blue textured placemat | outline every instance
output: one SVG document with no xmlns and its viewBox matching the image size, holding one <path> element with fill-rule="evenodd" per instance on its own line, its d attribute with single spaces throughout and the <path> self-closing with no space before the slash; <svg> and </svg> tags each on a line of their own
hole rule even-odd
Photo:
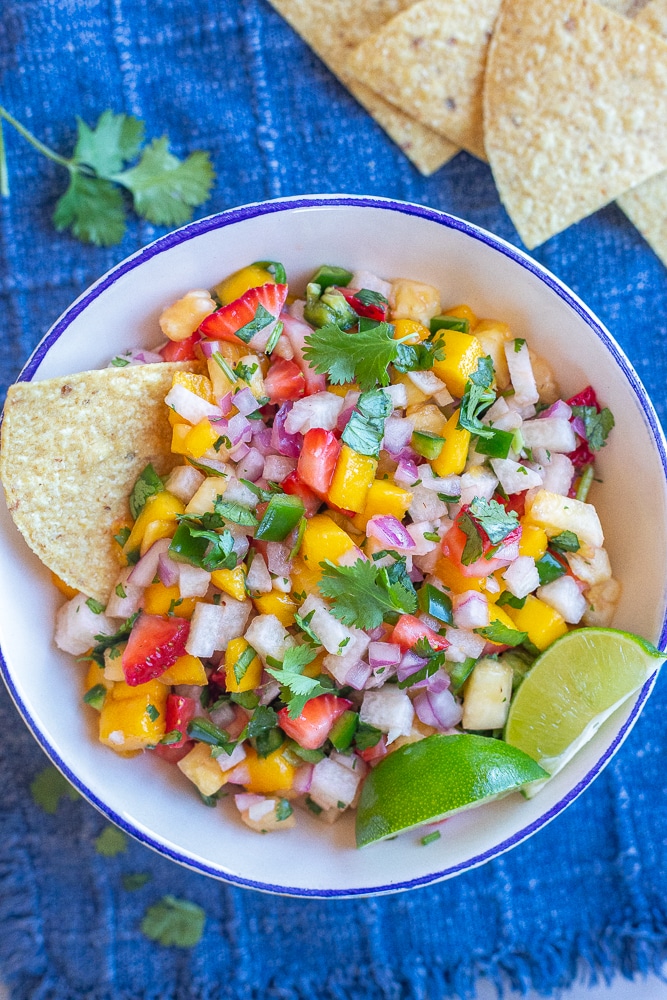
<svg viewBox="0 0 667 1000">
<path fill-rule="evenodd" d="M 283 899 L 235 889 L 183 870 L 133 843 L 112 859 L 96 853 L 94 843 L 106 824 L 85 802 L 63 799 L 54 815 L 39 810 L 28 788 L 46 762 L 3 690 L 0 694 L 0 973 L 19 1000 L 200 1000 L 420 998 L 472 995 L 479 974 L 548 993 L 572 981 L 578 970 L 602 976 L 657 968 L 667 953 L 667 860 L 665 782 L 665 686 L 662 680 L 622 751 L 590 790 L 556 821 L 510 854 L 445 884 L 382 899 L 325 902 Z M 143 117 L 150 135 L 169 134 L 178 154 L 200 146 L 212 152 L 219 178 L 206 212 L 269 197 L 325 190 L 377 194 L 426 203 L 470 219 L 516 243 L 516 233 L 500 205 L 488 167 L 462 154 L 431 178 L 424 180 L 266 3 L 243 0 L 4 0 L 0 14 L 0 101 L 50 144 L 66 153 L 72 146 L 76 113 L 92 124 L 106 107 Z M 108 267 L 152 238 L 155 231 L 145 223 L 131 225 L 122 246 L 107 250 L 87 248 L 52 230 L 49 214 L 66 181 L 61 169 L 39 157 L 7 130 L 12 196 L 0 206 L 0 380 L 4 389 L 60 310 Z M 614 205 L 550 241 L 534 255 L 579 293 L 610 327 L 643 377 L 662 418 L 667 362 L 667 272 Z M 164 948 L 145 939 L 138 928 L 146 908 L 167 893 L 201 904 L 207 914 L 204 936 L 194 949 Z M 121 875 L 148 872 L 152 879 L 135 892 L 124 890 Z"/>
</svg>

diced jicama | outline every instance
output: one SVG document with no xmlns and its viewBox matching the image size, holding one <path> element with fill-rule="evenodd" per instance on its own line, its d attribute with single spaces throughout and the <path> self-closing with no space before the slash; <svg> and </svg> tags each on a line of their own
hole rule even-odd
<svg viewBox="0 0 667 1000">
<path fill-rule="evenodd" d="M 506 494 L 523 492 L 528 489 L 541 486 L 543 481 L 540 474 L 520 463 L 508 458 L 490 459 L 493 470 Z"/>
<path fill-rule="evenodd" d="M 457 628 L 471 629 L 488 626 L 489 622 L 489 608 L 487 598 L 478 591 L 467 591 L 461 594 L 454 595 L 452 599 L 454 622 Z"/>
<path fill-rule="evenodd" d="M 185 420 L 194 425 L 204 418 L 215 417 L 222 418 L 222 412 L 220 407 L 207 401 L 207 400 L 193 392 L 180 383 L 175 383 L 165 397 L 165 403 L 180 416 Z"/>
<path fill-rule="evenodd" d="M 460 504 L 470 504 L 474 498 L 490 500 L 492 498 L 498 484 L 498 478 L 489 470 L 480 466 L 465 472 L 461 478 L 461 487 Z"/>
<path fill-rule="evenodd" d="M 123 568 L 120 572 L 107 603 L 106 612 L 107 616 L 126 619 L 136 612 L 140 606 L 144 587 L 129 582 L 128 578 L 134 569 L 131 565 Z"/>
<path fill-rule="evenodd" d="M 427 396 L 432 396 L 446 389 L 445 383 L 441 380 L 431 371 L 411 371 L 407 373 L 409 380 Z"/>
<path fill-rule="evenodd" d="M 401 409 L 407 407 L 407 394 L 405 386 L 401 382 L 383 387 L 382 391 L 388 395 L 392 403 L 394 409 Z"/>
<path fill-rule="evenodd" d="M 320 428 L 327 430 L 333 430 L 336 426 L 338 417 L 344 407 L 344 399 L 334 393 L 323 391 L 294 401 L 293 405 L 285 420 L 285 429 L 289 434 L 306 433 L 309 429 Z"/>
<path fill-rule="evenodd" d="M 539 417 L 532 420 L 524 421 L 521 428 L 521 432 L 526 446 L 532 449 L 540 447 L 553 452 L 567 454 L 575 450 L 577 445 L 576 436 L 569 421 L 561 417 Z"/>
<path fill-rule="evenodd" d="M 235 796 L 235 800 L 242 822 L 256 832 L 265 833 L 293 828 L 296 824 L 296 818 L 287 800 L 273 797 L 246 794 Z"/>
<path fill-rule="evenodd" d="M 252 620 L 245 634 L 246 640 L 256 651 L 265 664 L 268 656 L 282 662 L 286 649 L 295 645 L 295 641 L 275 615 L 259 615 Z"/>
<path fill-rule="evenodd" d="M 446 504 L 440 500 L 436 492 L 421 485 L 412 487 L 412 497 L 409 509 L 409 512 L 414 522 L 429 521 L 435 521 L 444 516 L 448 516 L 448 509 Z"/>
<path fill-rule="evenodd" d="M 526 511 L 533 523 L 545 528 L 548 535 L 555 535 L 565 531 L 570 531 L 577 535 L 580 542 L 585 542 L 596 548 L 602 547 L 604 538 L 598 514 L 593 505 L 547 491 L 543 489 L 526 501 Z"/>
<path fill-rule="evenodd" d="M 225 500 L 237 502 L 250 508 L 254 508 L 257 504 L 257 496 L 236 477 L 230 475 L 225 491 Z"/>
<path fill-rule="evenodd" d="M 393 685 L 388 685 L 378 690 L 366 691 L 360 710 L 360 720 L 378 729 L 387 734 L 387 744 L 391 743 L 400 736 L 407 736 L 410 732 L 414 715 L 414 710 L 410 699 L 406 692 Z"/>
<path fill-rule="evenodd" d="M 169 475 L 165 483 L 165 489 L 186 504 L 190 501 L 205 479 L 204 475 L 192 465 L 187 464 L 176 466 Z"/>
<path fill-rule="evenodd" d="M 432 552 L 438 547 L 436 542 L 425 536 L 436 533 L 437 524 L 430 521 L 423 521 L 408 525 L 406 529 L 415 544 L 410 549 L 411 555 L 422 557 Z"/>
<path fill-rule="evenodd" d="M 356 795 L 362 775 L 330 758 L 325 757 L 316 763 L 313 771 L 309 794 L 311 799 L 323 809 L 335 808 L 342 809 L 347 808 L 353 801 Z"/>
<path fill-rule="evenodd" d="M 300 610 L 300 616 L 303 618 L 310 615 L 309 626 L 320 641 L 328 653 L 339 656 L 346 652 L 347 648 L 353 640 L 353 632 L 332 615 L 324 601 L 311 594 L 303 604 Z"/>
<path fill-rule="evenodd" d="M 469 657 L 476 658 L 480 656 L 486 644 L 486 639 L 473 631 L 466 629 L 445 627 L 446 637 L 450 645 L 447 650 L 446 659 L 452 662 L 462 662 Z"/>
<path fill-rule="evenodd" d="M 534 591 L 539 585 L 539 577 L 534 558 L 530 556 L 518 556 L 502 574 L 508 589 L 513 596 L 521 599 Z"/>
<path fill-rule="evenodd" d="M 357 289 L 365 289 L 378 293 L 388 300 L 391 293 L 391 284 L 372 273 L 366 270 L 358 270 L 354 272 L 350 282 L 350 287 Z"/>
<path fill-rule="evenodd" d="M 267 455 L 264 461 L 263 468 L 263 478 L 270 482 L 280 483 L 296 469 L 296 459 L 279 455 Z"/>
<path fill-rule="evenodd" d="M 246 586 L 248 591 L 253 594 L 262 593 L 269 593 L 273 588 L 272 580 L 263 556 L 255 550 L 253 559 L 246 576 Z"/>
<path fill-rule="evenodd" d="M 533 460 L 541 466 L 539 470 L 543 480 L 543 488 L 551 492 L 567 496 L 569 492 L 575 472 L 574 465 L 567 455 L 549 451 L 545 449 L 540 448 L 533 451 Z"/>
<path fill-rule="evenodd" d="M 178 570 L 179 578 L 178 585 L 181 598 L 203 597 L 206 595 L 210 584 L 211 576 L 210 572 L 198 567 L 183 562 L 178 564 Z"/>
<path fill-rule="evenodd" d="M 231 640 L 243 635 L 252 607 L 250 600 L 240 602 L 224 594 L 221 603 L 217 604 L 197 603 L 193 614 L 185 650 L 190 654 L 201 658 L 210 657 L 217 651 L 224 651 Z"/>
<path fill-rule="evenodd" d="M 574 575 L 585 584 L 592 586 L 611 579 L 612 575 L 610 562 L 608 554 L 604 548 L 596 548 L 585 554 L 578 552 L 566 552 L 565 556 Z"/>
<path fill-rule="evenodd" d="M 205 478 L 199 487 L 189 501 L 186 507 L 186 513 L 198 515 L 204 513 L 213 511 L 215 502 L 218 496 L 223 496 L 232 477 L 229 474 L 224 476 L 212 476 Z"/>
<path fill-rule="evenodd" d="M 511 666 L 501 661 L 485 657 L 476 664 L 466 684 L 463 705 L 462 725 L 465 730 L 488 731 L 502 728 L 505 724 L 509 712 L 513 674 Z"/>
<path fill-rule="evenodd" d="M 370 677 L 371 669 L 368 665 L 367 671 L 359 672 L 359 665 L 369 646 L 370 640 L 366 633 L 353 627 L 351 641 L 339 652 L 333 653 L 326 656 L 323 661 L 323 665 L 340 686 L 350 683 L 349 678 L 359 679 L 362 673 L 366 673 L 366 678 Z"/>
<path fill-rule="evenodd" d="M 81 655 L 96 643 L 95 636 L 100 634 L 111 635 L 115 633 L 117 626 L 103 611 L 98 613 L 92 609 L 98 605 L 80 592 L 59 608 L 56 614 L 55 643 L 62 650 L 76 656 Z"/>
<path fill-rule="evenodd" d="M 587 602 L 575 580 L 570 575 L 565 575 L 537 589 L 537 597 L 554 609 L 562 616 L 565 621 L 571 624 L 577 624 L 582 618 L 587 608 Z"/>
<path fill-rule="evenodd" d="M 515 339 L 504 343 L 504 351 L 512 385 L 515 391 L 511 401 L 517 408 L 537 403 L 539 399 L 539 395 L 536 385 L 528 348 L 525 341 Z"/>
<path fill-rule="evenodd" d="M 618 600 L 620 599 L 621 589 L 619 582 L 611 578 L 591 586 L 585 593 L 587 608 L 582 620 L 583 625 L 594 627 L 608 627 L 612 622 Z"/>
</svg>

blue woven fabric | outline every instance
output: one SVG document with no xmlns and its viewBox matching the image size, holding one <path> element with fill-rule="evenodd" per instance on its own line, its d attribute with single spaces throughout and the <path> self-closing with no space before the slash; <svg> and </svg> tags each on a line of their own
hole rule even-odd
<svg viewBox="0 0 667 1000">
<path fill-rule="evenodd" d="M 184 870 L 133 843 L 115 858 L 100 857 L 93 845 L 106 821 L 84 802 L 63 800 L 54 815 L 44 814 L 31 799 L 29 784 L 46 762 L 3 690 L 0 694 L 0 978 L 9 984 L 13 1000 L 279 1000 L 425 1000 L 472 996 L 479 975 L 549 994 L 581 973 L 592 978 L 656 969 L 667 956 L 667 804 L 665 800 L 665 683 L 662 679 L 627 743 L 592 788 L 560 818 L 509 854 L 449 882 L 392 897 L 332 902 L 284 899 L 230 887 Z M 143 117 L 151 137 L 167 132 L 180 155 L 198 147 L 210 149 L 218 172 L 215 189 L 202 214 L 269 197 L 332 191 L 385 195 L 448 210 L 517 243 L 517 235 L 500 204 L 488 167 L 464 154 L 425 180 L 264 0 L 4 0 L 0 14 L 0 90 L 2 103 L 51 146 L 68 153 L 74 139 L 75 114 L 92 124 L 106 107 Z M 52 229 L 49 214 L 66 181 L 63 170 L 39 156 L 6 129 L 12 196 L 0 204 L 0 380 L 3 391 L 58 313 L 107 268 L 154 237 L 156 231 L 146 223 L 132 223 L 121 246 L 106 250 L 85 247 Z M 587 301 L 617 337 L 643 378 L 662 418 L 667 370 L 667 272 L 618 209 L 613 205 L 548 242 L 534 254 Z M 138 929 L 145 909 L 167 893 L 200 903 L 207 915 L 204 936 L 194 949 L 164 948 L 147 940 Z M 149 872 L 152 880 L 134 893 L 122 889 L 121 874 Z"/>
</svg>

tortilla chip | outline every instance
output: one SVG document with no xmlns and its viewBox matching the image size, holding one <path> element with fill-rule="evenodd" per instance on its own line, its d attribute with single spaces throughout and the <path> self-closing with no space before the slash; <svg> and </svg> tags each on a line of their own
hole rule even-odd
<svg viewBox="0 0 667 1000">
<path fill-rule="evenodd" d="M 456 146 L 377 95 L 374 91 L 354 80 L 345 65 L 350 52 L 396 13 L 408 6 L 411 0 L 303 0 L 270 0 L 271 4 L 287 21 L 403 151 L 421 172 L 428 176 L 451 159 L 459 151 Z"/>
<path fill-rule="evenodd" d="M 372 87 L 390 101 L 480 158 L 486 159 L 484 148 L 482 98 L 484 71 L 489 41 L 500 6 L 499 0 L 422 0 L 398 15 L 358 47 L 348 60 L 348 67 L 358 80 Z"/>
<path fill-rule="evenodd" d="M 39 382 L 18 382 L 9 388 L 3 418 L 0 445 L 0 473 L 10 514 L 26 541 L 42 562 L 68 585 L 105 604 L 120 570 L 118 545 L 111 538 L 117 521 L 129 518 L 128 496 L 137 477 L 150 461 L 160 475 L 167 473 L 180 459 L 171 453 L 171 431 L 164 399 L 171 386 L 174 371 L 196 367 L 188 363 L 164 363 L 89 371 Z"/>
<path fill-rule="evenodd" d="M 635 26 L 632 22 L 587 0 L 551 0 L 543 5 L 529 0 L 504 0 L 489 50 L 484 91 L 485 144 L 499 193 L 526 246 L 532 248 L 592 213 L 667 166 L 667 42 Z"/>
<path fill-rule="evenodd" d="M 618 205 L 633 223 L 663 263 L 667 266 L 667 171 L 650 178 L 636 188 L 627 192 L 618 199 Z M 653 0 L 636 16 L 635 23 L 667 39 L 667 0 Z"/>
</svg>

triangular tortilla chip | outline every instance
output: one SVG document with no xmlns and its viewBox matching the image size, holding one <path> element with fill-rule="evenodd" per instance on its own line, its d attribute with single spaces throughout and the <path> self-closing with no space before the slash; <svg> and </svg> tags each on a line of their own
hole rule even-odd
<svg viewBox="0 0 667 1000">
<path fill-rule="evenodd" d="M 348 68 L 359 81 L 374 89 L 394 104 L 480 158 L 485 159 L 483 132 L 482 97 L 484 69 L 489 41 L 500 5 L 500 0 L 422 0 L 395 17 L 358 47 L 348 60 Z"/>
<path fill-rule="evenodd" d="M 129 517 L 128 496 L 140 472 L 150 461 L 161 476 L 169 471 L 180 459 L 171 453 L 171 431 L 164 399 L 171 386 L 174 372 L 195 367 L 187 363 L 165 363 L 96 370 L 37 382 L 18 382 L 9 388 L 2 422 L 0 446 L 0 473 L 10 514 L 28 544 L 46 566 L 70 586 L 105 604 L 120 570 L 118 545 L 112 539 L 115 522 Z"/>
<path fill-rule="evenodd" d="M 350 52 L 396 13 L 407 6 L 412 0 L 299 0 L 270 0 L 271 4 L 285 19 L 373 117 L 424 175 L 429 175 L 447 162 L 459 151 L 458 147 L 383 99 L 367 87 L 355 81 L 345 66 Z"/>
<path fill-rule="evenodd" d="M 504 0 L 489 50 L 484 89 L 485 144 L 500 196 L 525 244 L 531 248 L 587 216 L 667 166 L 667 42 L 635 26 L 632 22 L 587 0 L 549 0 L 548 4 L 525 0 Z"/>
<path fill-rule="evenodd" d="M 618 205 L 633 223 L 661 260 L 667 267 L 667 171 L 651 178 L 632 190 L 627 192 L 618 199 Z M 667 0 L 653 0 L 635 17 L 635 23 L 667 39 Z"/>
</svg>

